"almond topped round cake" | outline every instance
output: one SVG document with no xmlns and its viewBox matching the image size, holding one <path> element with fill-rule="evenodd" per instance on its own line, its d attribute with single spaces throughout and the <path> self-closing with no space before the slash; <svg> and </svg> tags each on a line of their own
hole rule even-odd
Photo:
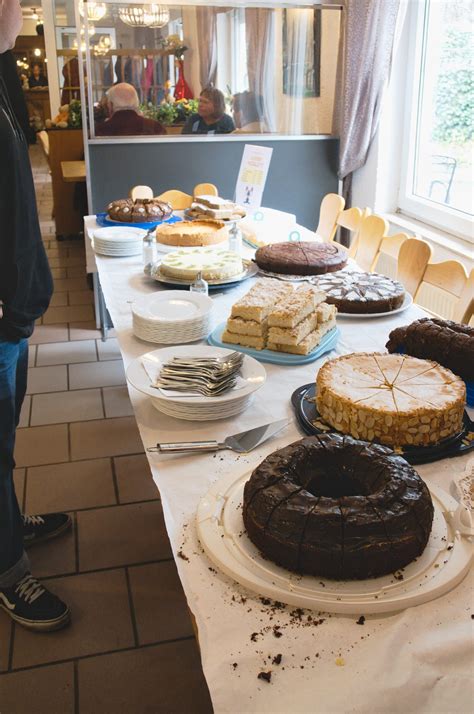
<svg viewBox="0 0 474 714">
<path fill-rule="evenodd" d="M 466 394 L 465 383 L 449 370 L 434 362 L 397 354 L 369 353 L 353 353 L 329 361 L 319 370 L 316 381 L 317 390 L 316 404 L 321 417 L 336 430 L 354 437 L 396 446 L 433 444 L 461 432 Z"/>
<path fill-rule="evenodd" d="M 163 257 L 160 266 L 160 271 L 164 275 L 181 280 L 194 280 L 200 271 L 204 280 L 222 280 L 239 275 L 244 271 L 242 258 L 235 252 L 226 250 L 211 248 L 195 248 L 178 250 Z"/>
<path fill-rule="evenodd" d="M 207 246 L 221 243 L 228 239 L 227 229 L 223 221 L 211 219 L 202 219 L 204 220 L 186 221 L 164 225 L 157 228 L 156 235 L 157 241 L 166 245 L 186 247 L 192 247 Z"/>
</svg>

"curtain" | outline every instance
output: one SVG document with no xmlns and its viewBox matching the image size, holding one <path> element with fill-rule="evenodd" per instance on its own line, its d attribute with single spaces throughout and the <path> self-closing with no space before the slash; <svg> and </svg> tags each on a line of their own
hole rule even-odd
<svg viewBox="0 0 474 714">
<path fill-rule="evenodd" d="M 199 63 L 201 88 L 215 85 L 217 70 L 217 45 L 216 8 L 210 7 L 196 7 L 196 12 L 197 30 L 199 41 Z"/>
<path fill-rule="evenodd" d="M 275 52 L 275 10 L 263 8 L 245 8 L 245 25 L 247 49 L 247 67 L 249 91 L 255 94 L 260 121 L 265 124 L 270 132 L 276 131 L 276 125 L 275 68 L 274 64 Z"/>
<path fill-rule="evenodd" d="M 352 173 L 365 164 L 370 146 L 376 132 L 380 116 L 382 95 L 389 76 L 400 0 L 345 0 L 345 63 L 343 73 L 343 92 L 340 110 L 340 139 L 338 176 L 343 180 L 343 195 L 346 200 L 346 206 L 350 206 L 352 178 Z"/>
</svg>

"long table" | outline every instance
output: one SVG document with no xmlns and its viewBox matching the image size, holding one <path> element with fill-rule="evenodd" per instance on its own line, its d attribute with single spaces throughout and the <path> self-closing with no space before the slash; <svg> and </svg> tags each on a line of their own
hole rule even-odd
<svg viewBox="0 0 474 714">
<path fill-rule="evenodd" d="M 249 472 L 270 452 L 302 437 L 293 417 L 290 396 L 295 388 L 312 380 L 328 355 L 309 365 L 293 367 L 265 364 L 268 379 L 247 411 L 231 419 L 201 423 L 176 420 L 158 412 L 147 397 L 129 386 L 130 396 L 145 450 L 160 441 L 222 440 L 228 435 L 287 416 L 292 422 L 279 435 L 245 456 L 227 452 L 182 456 L 147 453 L 151 471 L 161 495 L 166 526 L 187 600 L 197 622 L 203 667 L 215 712 L 253 713 L 340 712 L 370 713 L 395 712 L 469 712 L 473 706 L 471 634 L 472 576 L 468 576 L 455 590 L 432 602 L 397 613 L 380 616 L 366 616 L 364 625 L 359 624 L 357 616 L 330 615 L 271 606 L 221 573 L 205 555 L 196 536 L 195 516 L 198 503 L 217 479 L 232 472 L 238 476 Z M 95 260 L 106 304 L 114 323 L 125 367 L 135 358 L 158 347 L 133 337 L 130 301 L 163 288 L 143 275 L 141 257 L 116 259 L 97 255 Z M 421 309 L 412 305 L 407 311 L 389 318 L 338 320 L 341 337 L 330 357 L 356 351 L 384 350 L 389 331 L 424 315 Z M 463 473 L 471 460 L 466 456 L 416 467 L 426 481 L 447 490 L 453 477 Z M 215 324 L 226 319 L 233 302 L 250 288 L 251 281 L 213 296 Z M 259 672 L 272 670 L 271 683 L 258 678 Z M 86 218 L 87 234 L 91 234 L 95 224 L 93 217 Z M 281 653 L 280 665 L 271 661 Z"/>
</svg>

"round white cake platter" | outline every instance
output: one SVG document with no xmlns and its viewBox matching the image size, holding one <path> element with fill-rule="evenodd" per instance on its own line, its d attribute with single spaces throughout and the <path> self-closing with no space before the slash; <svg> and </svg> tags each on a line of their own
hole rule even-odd
<svg viewBox="0 0 474 714">
<path fill-rule="evenodd" d="M 293 573 L 262 557 L 245 532 L 242 516 L 243 488 L 250 476 L 248 472 L 241 476 L 229 474 L 220 479 L 201 500 L 196 513 L 198 536 L 207 555 L 225 574 L 259 595 L 294 606 L 341 614 L 375 614 L 402 610 L 437 598 L 454 588 L 467 575 L 472 559 L 472 540 L 473 532 L 470 513 L 448 494 L 433 486 L 429 486 L 435 511 L 431 536 L 423 554 L 398 574 L 357 581 L 339 581 Z"/>
</svg>

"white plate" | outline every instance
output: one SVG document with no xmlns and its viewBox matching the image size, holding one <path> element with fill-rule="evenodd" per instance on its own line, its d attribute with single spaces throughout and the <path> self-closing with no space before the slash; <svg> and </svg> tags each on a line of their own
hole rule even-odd
<svg viewBox="0 0 474 714">
<path fill-rule="evenodd" d="M 129 383 L 139 391 L 153 398 L 168 401 L 173 403 L 188 404 L 198 406 L 220 405 L 238 400 L 254 392 L 262 387 L 266 379 L 266 372 L 263 366 L 255 359 L 246 355 L 244 359 L 240 373 L 241 377 L 246 381 L 246 385 L 240 389 L 228 392 L 218 397 L 179 397 L 175 398 L 165 397 L 155 388 L 150 385 L 150 380 L 142 364 L 143 357 L 155 362 L 164 364 L 173 357 L 222 357 L 231 354 L 234 350 L 202 345 L 188 345 L 164 348 L 152 351 L 134 360 L 127 369 L 126 376 Z"/>
<path fill-rule="evenodd" d="M 347 313 L 337 312 L 337 319 L 341 318 L 348 319 L 366 319 L 384 317 L 388 317 L 402 312 L 409 308 L 413 303 L 413 299 L 411 295 L 406 291 L 403 304 L 398 308 L 394 310 L 380 313 Z"/>
<path fill-rule="evenodd" d="M 249 407 L 253 400 L 253 395 L 250 395 L 238 403 L 232 403 L 225 409 L 209 411 L 192 411 L 180 410 L 173 408 L 168 404 L 164 404 L 158 400 L 152 399 L 152 405 L 159 411 L 167 415 L 177 419 L 192 421 L 210 421 L 220 419 L 224 419 L 240 413 Z"/>
<path fill-rule="evenodd" d="M 147 321 L 173 323 L 178 327 L 200 323 L 204 317 L 210 312 L 214 304 L 212 299 L 205 295 L 197 293 L 178 290 L 170 290 L 154 293 L 143 297 L 132 304 L 132 311 L 139 319 Z M 165 329 L 170 329 L 168 324 Z"/>
<path fill-rule="evenodd" d="M 103 227 L 93 231 L 93 237 L 98 239 L 100 242 L 104 240 L 108 242 L 118 243 L 123 242 L 142 240 L 146 233 L 144 229 L 122 226 L 116 227 Z"/>
</svg>

